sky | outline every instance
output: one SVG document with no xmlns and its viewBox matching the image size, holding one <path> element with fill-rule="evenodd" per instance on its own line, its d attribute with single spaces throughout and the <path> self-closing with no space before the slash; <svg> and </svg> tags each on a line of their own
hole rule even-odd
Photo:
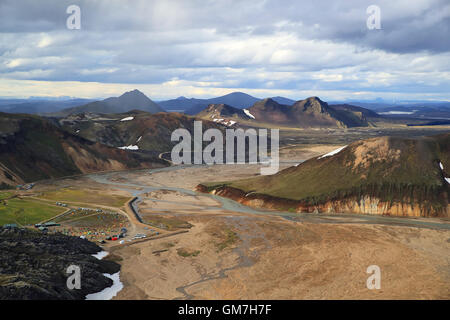
<svg viewBox="0 0 450 320">
<path fill-rule="evenodd" d="M 158 1 L 140 0 L 0 0 L 0 97 L 61 96 L 100 98 L 119 95 L 126 91 L 139 89 L 155 101 L 181 96 L 202 98 L 218 96 L 235 91 L 242 91 L 260 98 L 282 96 L 297 100 L 312 96 L 318 96 L 325 100 L 366 99 L 382 98 L 388 100 L 450 100 L 450 1 L 446 0 L 329 0 L 325 1 L 243 0 L 162 0 Z M 80 9 L 80 29 L 68 29 L 67 24 L 69 5 L 77 5 Z M 367 20 L 373 21 L 366 9 L 371 5 L 377 5 L 380 11 L 380 29 L 368 29 Z"/>
</svg>

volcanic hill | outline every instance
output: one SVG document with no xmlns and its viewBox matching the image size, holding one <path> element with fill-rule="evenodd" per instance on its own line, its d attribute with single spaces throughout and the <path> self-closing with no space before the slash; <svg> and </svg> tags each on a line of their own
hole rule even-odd
<svg viewBox="0 0 450 320">
<path fill-rule="evenodd" d="M 296 166 L 290 167 L 270 176 L 260 176 L 248 179 L 228 182 L 206 183 L 197 186 L 197 190 L 231 198 L 246 205 L 294 212 L 327 213 L 354 213 L 403 216 L 450 217 L 450 209 L 448 201 L 450 188 L 450 133 L 436 136 L 415 138 L 381 137 L 358 141 L 343 147 L 329 154 L 310 159 Z"/>
</svg>

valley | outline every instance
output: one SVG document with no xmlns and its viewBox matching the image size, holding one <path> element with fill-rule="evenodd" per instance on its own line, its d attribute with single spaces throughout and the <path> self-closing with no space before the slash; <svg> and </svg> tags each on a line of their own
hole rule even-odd
<svg viewBox="0 0 450 320">
<path fill-rule="evenodd" d="M 112 299 L 448 299 L 450 278 L 450 229 L 447 176 L 450 165 L 448 125 L 407 125 L 417 120 L 382 116 L 370 110 L 347 104 L 329 105 L 315 96 L 295 102 L 279 99 L 248 100 L 247 109 L 236 108 L 225 103 L 212 103 L 194 115 L 171 112 L 152 113 L 138 109 L 123 111 L 120 104 L 141 100 L 144 109 L 154 104 L 136 89 L 121 96 L 66 110 L 59 117 L 0 113 L 0 182 L 4 190 L 0 191 L 0 223 L 8 228 L 33 231 L 40 234 L 88 239 L 109 254 L 101 262 L 120 265 L 120 274 L 115 275 L 123 286 Z M 173 165 L 170 151 L 177 142 L 171 140 L 171 132 L 182 127 L 191 135 L 195 133 L 194 121 L 202 121 L 203 130 L 216 129 L 223 133 L 228 129 L 279 129 L 279 172 L 273 175 L 261 175 L 263 164 Z M 367 289 L 367 267 L 378 265 L 382 273 L 382 290 Z M 7 278 L 6 286 L 20 289 L 20 278 Z"/>
<path fill-rule="evenodd" d="M 117 299 L 299 299 L 399 298 L 406 299 L 448 298 L 449 261 L 446 253 L 450 248 L 447 240 L 450 229 L 449 221 L 444 219 L 374 218 L 370 216 L 352 216 L 302 215 L 289 213 L 254 210 L 223 198 L 202 195 L 189 190 L 199 181 L 219 175 L 234 179 L 257 174 L 257 167 L 238 165 L 222 165 L 208 168 L 200 166 L 131 173 L 119 173 L 108 176 L 109 181 L 118 188 L 133 188 L 141 188 L 142 201 L 139 205 L 140 213 L 144 220 L 148 217 L 163 216 L 167 224 L 184 222 L 187 232 L 122 247 L 118 245 L 109 250 L 121 258 L 121 278 L 125 285 L 124 289 L 118 294 Z M 369 261 L 385 270 L 387 277 L 382 292 L 372 292 L 365 287 L 365 267 Z M 395 262 L 401 252 L 402 266 L 397 269 Z M 433 266 L 426 265 L 425 261 L 433 261 Z M 420 286 L 413 279 L 420 279 Z"/>
<path fill-rule="evenodd" d="M 450 236 L 450 222 L 448 218 L 390 217 L 373 215 L 300 213 L 248 207 L 230 199 L 194 191 L 197 186 L 205 181 L 234 181 L 259 176 L 260 165 L 185 165 L 151 169 L 88 174 L 75 177 L 40 181 L 32 190 L 20 191 L 23 198 L 35 198 L 41 201 L 61 201 L 74 208 L 83 207 L 118 213 L 123 217 L 119 228 L 105 222 L 99 229 L 90 215 L 57 220 L 61 227 L 49 227 L 49 232 L 61 231 L 73 235 L 82 235 L 100 244 L 110 255 L 106 258 L 121 264 L 120 280 L 125 286 L 114 299 L 382 299 L 448 299 Z M 303 136 L 293 132 L 283 132 L 280 153 L 280 170 L 330 152 L 343 145 L 340 137 L 328 144 L 291 142 Z M 382 290 L 368 290 L 366 286 L 366 268 L 373 264 L 380 266 L 382 274 Z M 121 226 L 129 230 L 122 243 L 111 241 L 101 244 L 101 240 L 118 232 Z M 137 197 L 135 207 L 142 222 L 138 221 L 128 202 Z M 430 135 L 438 133 L 438 127 L 426 132 Z M 135 239 L 135 234 L 145 234 L 147 238 Z M 348 139 L 352 137 L 340 130 L 339 134 Z"/>
<path fill-rule="evenodd" d="M 373 310 L 374 300 L 450 300 L 450 63 L 450 9 L 449 0 L 393 1 L 368 2 L 343 0 L 305 1 L 252 0 L 248 1 L 131 0 L 29 1 L 0 0 L 0 300 L 8 311 L 8 300 L 116 300 L 96 309 L 100 318 L 120 318 L 118 311 L 139 311 L 124 308 L 119 300 L 143 300 L 143 315 L 163 314 L 167 319 L 234 318 L 285 319 L 305 314 L 307 307 L 317 317 L 332 309 L 321 304 L 333 304 L 333 315 L 349 316 L 360 301 L 318 303 L 313 300 L 369 300 Z M 404 318 L 426 308 L 421 302 L 398 305 Z M 29 310 L 35 316 L 42 308 L 18 308 L 14 301 L 11 312 Z M 83 317 L 97 317 L 84 307 L 74 309 Z"/>
</svg>

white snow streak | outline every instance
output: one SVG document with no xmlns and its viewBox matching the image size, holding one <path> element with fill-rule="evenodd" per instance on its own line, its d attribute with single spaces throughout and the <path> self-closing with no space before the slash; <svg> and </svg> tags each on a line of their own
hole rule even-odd
<svg viewBox="0 0 450 320">
<path fill-rule="evenodd" d="M 323 158 L 332 156 L 338 153 L 347 147 L 348 146 L 344 146 L 342 147 L 337 149 L 319 157 L 318 158 L 318 159 L 322 159 Z"/>
<path fill-rule="evenodd" d="M 255 119 L 255 117 L 248 111 L 250 110 L 244 109 L 243 108 L 244 113 L 249 117 Z"/>
</svg>

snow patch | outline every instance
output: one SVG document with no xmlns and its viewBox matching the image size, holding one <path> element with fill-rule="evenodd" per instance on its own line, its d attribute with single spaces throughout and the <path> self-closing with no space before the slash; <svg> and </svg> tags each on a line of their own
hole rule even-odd
<svg viewBox="0 0 450 320">
<path fill-rule="evenodd" d="M 235 124 L 236 122 L 237 121 L 230 120 L 226 120 L 222 118 L 216 118 L 212 120 L 215 122 L 220 123 L 227 126 L 231 126 Z"/>
<path fill-rule="evenodd" d="M 248 111 L 250 110 L 244 109 L 243 108 L 244 113 L 249 117 L 255 119 L 255 117 Z"/>
<path fill-rule="evenodd" d="M 442 162 L 439 162 L 439 164 L 441 171 L 444 171 L 444 168 Z M 449 177 L 445 177 L 444 175 L 444 180 L 445 178 L 446 182 L 450 184 L 450 179 Z"/>
<path fill-rule="evenodd" d="M 317 158 L 317 159 L 321 159 L 323 158 L 332 156 L 339 153 L 341 151 L 347 147 L 347 145 L 346 145 L 328 153 Z"/>
<path fill-rule="evenodd" d="M 92 256 L 99 260 L 101 260 L 109 254 L 109 252 L 105 251 L 101 251 L 95 254 L 92 254 Z"/>
<path fill-rule="evenodd" d="M 137 139 L 136 143 L 137 143 L 141 140 L 142 136 L 141 136 Z"/>
<path fill-rule="evenodd" d="M 110 300 L 117 295 L 117 293 L 123 289 L 123 285 L 121 281 L 120 280 L 120 270 L 119 272 L 112 274 L 106 274 L 108 273 L 102 274 L 112 280 L 113 280 L 113 285 L 110 287 L 106 288 L 99 292 L 91 294 L 86 295 L 85 300 Z"/>
<path fill-rule="evenodd" d="M 127 117 L 120 120 L 121 121 L 129 121 L 134 119 L 134 117 L 130 116 L 132 117 Z"/>
<path fill-rule="evenodd" d="M 85 300 L 111 300 L 117 293 L 123 289 L 123 285 L 120 279 L 120 271 L 114 274 L 110 274 L 104 273 L 103 275 L 113 280 L 113 286 L 106 288 L 99 292 L 91 294 L 86 295 Z M 110 253 L 106 251 L 101 251 L 95 254 L 91 255 L 100 261 Z"/>
<path fill-rule="evenodd" d="M 126 150 L 139 150 L 139 147 L 136 145 L 130 145 L 128 146 L 118 147 L 119 149 Z"/>
</svg>

